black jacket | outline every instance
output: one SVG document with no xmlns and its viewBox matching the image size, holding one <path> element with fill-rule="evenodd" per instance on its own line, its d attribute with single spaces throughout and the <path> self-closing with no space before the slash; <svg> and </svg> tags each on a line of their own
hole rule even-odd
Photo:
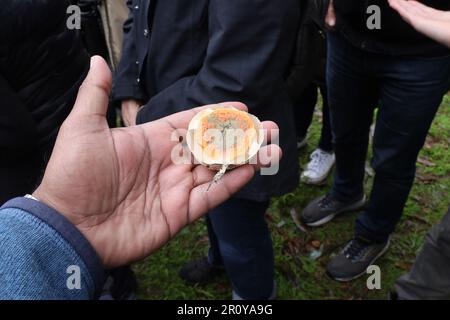
<svg viewBox="0 0 450 320">
<path fill-rule="evenodd" d="M 89 58 L 78 40 L 77 31 L 70 31 L 66 27 L 68 1 L 4 0 L 1 5 L 0 16 L 0 159 L 0 165 L 4 166 L 6 162 L 15 160 L 33 152 L 43 152 L 52 147 L 59 127 L 70 111 L 75 99 L 79 84 L 83 80 L 89 66 Z"/>
<path fill-rule="evenodd" d="M 125 34 L 123 56 L 115 77 L 113 88 L 113 97 L 119 100 L 130 98 L 142 100 L 146 106 L 138 113 L 137 123 L 147 122 L 191 107 L 225 101 L 241 101 L 247 104 L 251 112 L 263 120 L 273 120 L 280 126 L 281 146 L 285 153 L 279 174 L 271 177 L 258 175 L 238 196 L 255 200 L 267 200 L 270 196 L 285 193 L 298 185 L 298 160 L 295 143 L 295 131 L 290 100 L 287 94 L 285 82 L 292 56 L 299 16 L 299 0 L 157 0 L 129 0 L 130 16 L 123 26 Z"/>
<path fill-rule="evenodd" d="M 393 55 L 409 55 L 436 56 L 450 54 L 450 50 L 423 35 L 416 31 L 401 18 L 399 14 L 389 7 L 388 0 L 334 0 L 335 5 L 338 27 L 345 37 L 353 44 L 364 50 L 379 53 Z M 381 29 L 377 29 L 371 30 L 367 28 L 367 20 L 370 16 L 367 12 L 367 8 L 373 5 L 377 5 L 381 10 Z M 420 2 L 437 9 L 444 10 L 450 10 L 450 0 L 421 0 Z"/>
<path fill-rule="evenodd" d="M 314 83 L 321 86 L 325 86 L 326 58 L 326 35 L 324 23 L 324 18 L 328 2 L 327 0 L 301 0 L 301 12 L 300 25 L 297 37 L 295 53 L 291 72 L 287 81 L 289 94 L 296 105 L 303 96 L 304 91 L 310 84 Z"/>
</svg>

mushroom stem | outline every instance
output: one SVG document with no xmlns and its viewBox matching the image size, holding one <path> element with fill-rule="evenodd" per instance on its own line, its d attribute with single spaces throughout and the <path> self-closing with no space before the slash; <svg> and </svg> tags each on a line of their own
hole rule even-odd
<svg viewBox="0 0 450 320">
<path fill-rule="evenodd" d="M 229 166 L 228 164 L 224 164 L 219 171 L 218 171 L 209 185 L 206 191 L 206 192 L 209 191 L 209 190 L 213 184 L 218 182 L 223 176 L 226 172 Z"/>
</svg>

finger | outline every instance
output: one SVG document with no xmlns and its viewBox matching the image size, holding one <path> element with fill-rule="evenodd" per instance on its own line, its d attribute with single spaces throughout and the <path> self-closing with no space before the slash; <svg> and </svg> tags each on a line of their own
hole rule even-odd
<svg viewBox="0 0 450 320">
<path fill-rule="evenodd" d="M 210 182 L 213 180 L 214 176 L 217 172 L 209 169 L 206 167 L 202 165 L 197 165 L 193 170 L 192 172 L 194 180 L 194 187 L 196 187 Z"/>
<path fill-rule="evenodd" d="M 170 123 L 171 126 L 175 129 L 186 129 L 188 126 L 190 121 L 197 113 L 206 109 L 219 106 L 220 107 L 234 107 L 237 109 L 248 112 L 248 107 L 244 104 L 239 102 L 225 102 L 223 103 L 213 104 L 195 108 L 185 111 L 174 114 L 162 119 Z"/>
<path fill-rule="evenodd" d="M 111 83 L 112 79 L 110 70 L 104 59 L 98 56 L 91 57 L 90 71 L 81 86 L 79 90 L 76 102 L 72 111 L 71 116 L 98 116 L 105 117 L 109 100 L 109 95 L 111 87 Z"/>
<path fill-rule="evenodd" d="M 281 148 L 277 145 L 273 144 L 262 147 L 259 151 L 255 159 L 256 163 L 251 162 L 255 169 L 256 170 L 263 168 L 273 167 L 278 165 L 280 161 L 282 156 L 282 152 Z"/>
<path fill-rule="evenodd" d="M 255 172 L 252 166 L 248 165 L 244 165 L 229 172 L 217 183 L 213 184 L 210 189 L 211 190 L 206 191 L 208 187 L 209 182 L 200 185 L 193 189 L 190 194 L 189 205 L 189 223 L 197 219 L 212 209 L 231 197 L 231 195 L 235 193 L 251 180 Z"/>
<path fill-rule="evenodd" d="M 264 131 L 264 144 L 268 144 L 269 143 L 277 138 L 279 134 L 279 130 L 278 126 L 275 122 L 271 121 L 265 121 L 263 122 L 262 123 L 262 127 Z"/>
</svg>

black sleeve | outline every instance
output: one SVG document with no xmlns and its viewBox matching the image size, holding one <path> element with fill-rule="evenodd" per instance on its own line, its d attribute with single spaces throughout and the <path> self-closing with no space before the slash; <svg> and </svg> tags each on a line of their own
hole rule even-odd
<svg viewBox="0 0 450 320">
<path fill-rule="evenodd" d="M 23 155 L 33 150 L 36 144 L 37 129 L 31 114 L 29 111 L 9 85 L 4 77 L 0 73 L 0 158 L 0 162 L 13 161 Z"/>
<path fill-rule="evenodd" d="M 146 100 L 145 93 L 136 81 L 139 74 L 139 69 L 136 63 L 137 59 L 137 53 L 135 43 L 136 39 L 135 36 L 135 26 L 134 17 L 133 0 L 127 0 L 127 6 L 130 12 L 128 19 L 124 22 L 123 31 L 123 45 L 122 56 L 115 75 L 112 93 L 113 100 L 123 100 L 127 99 Z"/>
<path fill-rule="evenodd" d="M 203 65 L 199 72 L 194 76 L 181 79 L 152 98 L 140 111 L 137 118 L 138 123 L 147 122 L 195 106 L 226 101 L 241 101 L 247 104 L 251 111 L 264 106 L 267 96 L 274 92 L 283 82 L 287 72 L 287 67 L 292 56 L 293 41 L 298 22 L 298 13 L 299 9 L 297 0 L 211 0 L 209 6 L 209 43 Z"/>
</svg>

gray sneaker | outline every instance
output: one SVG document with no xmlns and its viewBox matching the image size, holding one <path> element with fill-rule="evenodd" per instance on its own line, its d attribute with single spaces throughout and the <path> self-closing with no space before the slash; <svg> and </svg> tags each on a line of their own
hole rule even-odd
<svg viewBox="0 0 450 320">
<path fill-rule="evenodd" d="M 343 203 L 333 198 L 330 193 L 326 195 L 321 197 L 314 200 L 310 203 L 307 206 L 302 212 L 301 217 L 302 221 L 308 226 L 313 227 L 317 227 L 327 223 L 333 219 L 336 215 L 347 212 L 360 210 L 364 207 L 365 203 L 365 196 L 358 200 L 347 203 Z"/>
<path fill-rule="evenodd" d="M 345 282 L 353 280 L 365 274 L 368 267 L 372 264 L 387 251 L 390 243 L 389 239 L 382 243 L 374 243 L 358 237 L 349 241 L 339 254 L 332 259 L 328 265 L 326 272 L 328 276 L 337 281 Z"/>
</svg>

